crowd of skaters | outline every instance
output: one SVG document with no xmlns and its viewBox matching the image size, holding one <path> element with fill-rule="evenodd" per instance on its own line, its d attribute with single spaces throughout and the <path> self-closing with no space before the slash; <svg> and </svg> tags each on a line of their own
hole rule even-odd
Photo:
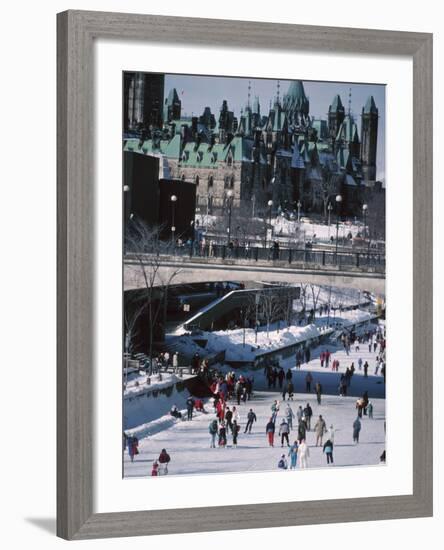
<svg viewBox="0 0 444 550">
<path fill-rule="evenodd" d="M 304 468 L 308 467 L 310 452 L 306 439 L 308 432 L 312 431 L 313 409 L 308 402 L 304 407 L 300 404 L 295 413 L 290 403 L 294 398 L 293 374 L 291 368 L 286 371 L 276 361 L 266 361 L 264 372 L 269 389 L 281 389 L 284 406 L 276 399 L 271 406 L 271 414 L 265 428 L 268 446 L 273 448 L 276 433 L 280 439 L 281 447 L 288 447 L 288 455 L 282 455 L 278 463 L 278 468 L 287 469 Z M 231 447 L 237 448 L 243 420 L 245 421 L 244 435 L 250 434 L 258 418 L 251 407 L 242 419 L 239 411 L 239 406 L 251 400 L 253 393 L 254 376 L 237 375 L 233 370 L 224 375 L 210 369 L 207 363 L 196 354 L 192 362 L 192 369 L 208 378 L 209 386 L 213 395 L 212 404 L 216 418 L 211 421 L 208 428 L 211 448 L 227 448 L 231 438 Z M 348 356 L 352 344 L 357 354 L 362 346 L 367 345 L 370 353 L 376 353 L 375 375 L 379 373 L 385 378 L 385 355 L 386 347 L 385 332 L 380 328 L 376 331 L 369 331 L 359 336 L 344 334 L 339 337 Z M 328 429 L 325 419 L 320 415 L 313 424 L 316 447 L 321 447 L 326 457 L 327 464 L 334 464 L 333 454 L 334 450 L 335 429 L 332 424 Z M 373 418 L 373 405 L 369 400 L 367 390 L 356 402 L 357 414 L 352 423 L 352 439 L 358 445 L 363 417 Z M 307 393 L 315 392 L 317 404 L 321 406 L 322 394 L 322 386 L 319 381 L 314 384 L 313 375 L 308 371 L 305 377 L 305 389 Z M 345 396 L 356 369 L 353 361 L 340 376 L 339 394 Z M 339 371 L 339 359 L 332 357 L 331 351 L 327 349 L 320 352 L 321 367 L 331 368 L 334 373 Z M 187 420 L 192 420 L 194 410 L 207 413 L 202 400 L 190 396 L 187 400 Z M 298 349 L 295 356 L 296 370 L 300 370 L 302 362 L 310 362 L 311 356 L 310 347 Z M 137 452 L 137 438 L 127 438 L 128 453 L 132 462 Z M 159 459 L 164 451 L 170 457 L 163 448 L 160 457 L 154 462 L 152 475 L 160 475 L 168 473 L 160 465 L 164 463 Z M 358 369 L 367 377 L 369 367 L 368 362 L 359 357 L 357 361 Z M 170 415 L 184 419 L 177 407 L 173 406 Z M 381 461 L 386 460 L 384 451 Z M 291 439 L 292 432 L 296 433 Z"/>
</svg>

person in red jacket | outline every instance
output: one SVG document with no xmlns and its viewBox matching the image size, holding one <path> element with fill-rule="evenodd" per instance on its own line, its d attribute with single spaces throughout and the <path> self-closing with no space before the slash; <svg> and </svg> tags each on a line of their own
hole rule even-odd
<svg viewBox="0 0 444 550">
<path fill-rule="evenodd" d="M 151 476 L 158 476 L 158 462 L 154 460 L 152 468 Z"/>
</svg>

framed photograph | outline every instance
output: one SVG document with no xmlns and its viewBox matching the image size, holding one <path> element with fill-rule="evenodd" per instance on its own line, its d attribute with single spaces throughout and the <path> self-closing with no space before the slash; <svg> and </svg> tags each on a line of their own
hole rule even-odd
<svg viewBox="0 0 444 550">
<path fill-rule="evenodd" d="M 432 36 L 428 34 L 92 12 L 68 11 L 58 17 L 58 536 L 77 539 L 237 529 L 432 516 Z"/>
</svg>

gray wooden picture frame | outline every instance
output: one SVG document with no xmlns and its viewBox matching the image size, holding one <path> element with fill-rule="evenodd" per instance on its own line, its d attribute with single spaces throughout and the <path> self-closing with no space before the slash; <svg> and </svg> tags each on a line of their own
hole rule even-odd
<svg viewBox="0 0 444 550">
<path fill-rule="evenodd" d="M 79 11 L 67 11 L 57 15 L 58 82 L 57 105 L 58 118 L 57 205 L 58 210 L 57 315 L 57 534 L 66 539 L 77 539 L 288 526 L 308 524 L 432 516 L 433 510 L 432 471 L 432 159 L 432 34 L 326 27 Z M 95 245 L 91 237 L 94 233 L 93 122 L 93 41 L 98 38 L 129 39 L 163 43 L 178 43 L 287 50 L 322 51 L 406 56 L 413 59 L 413 228 L 414 263 L 413 268 L 413 385 L 415 393 L 412 419 L 415 444 L 413 448 L 413 494 L 385 497 L 242 505 L 174 510 L 141 511 L 97 514 L 93 512 L 93 365 L 94 357 L 93 324 Z"/>
</svg>

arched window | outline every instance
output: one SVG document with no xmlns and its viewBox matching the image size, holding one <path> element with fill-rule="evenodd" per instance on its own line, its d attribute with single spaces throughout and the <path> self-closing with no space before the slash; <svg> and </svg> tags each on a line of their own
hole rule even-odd
<svg viewBox="0 0 444 550">
<path fill-rule="evenodd" d="M 211 189 L 213 187 L 214 181 L 213 176 L 209 176 L 208 179 L 208 189 Z"/>
<path fill-rule="evenodd" d="M 230 189 L 234 189 L 235 179 L 233 175 L 232 175 L 230 179 Z"/>
<path fill-rule="evenodd" d="M 196 186 L 199 186 L 200 179 L 198 175 L 196 175 L 195 178 L 195 182 Z"/>
</svg>

